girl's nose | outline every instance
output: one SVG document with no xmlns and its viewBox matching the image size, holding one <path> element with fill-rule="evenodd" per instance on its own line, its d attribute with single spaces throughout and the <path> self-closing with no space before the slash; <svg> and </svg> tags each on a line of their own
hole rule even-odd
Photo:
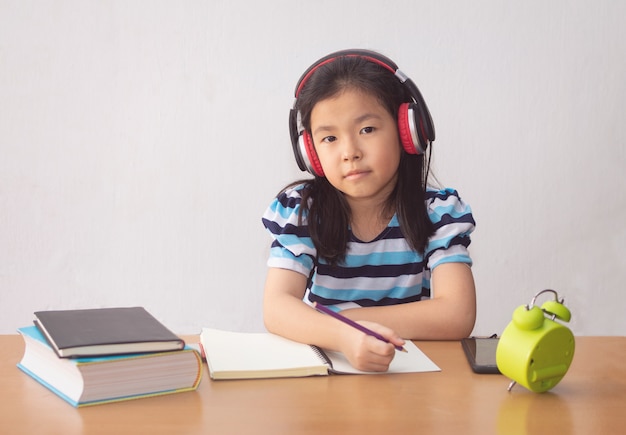
<svg viewBox="0 0 626 435">
<path fill-rule="evenodd" d="M 360 148 L 358 145 L 357 140 L 352 138 L 347 138 L 344 144 L 343 151 L 343 160 L 348 161 L 359 160 L 362 156 Z"/>
</svg>

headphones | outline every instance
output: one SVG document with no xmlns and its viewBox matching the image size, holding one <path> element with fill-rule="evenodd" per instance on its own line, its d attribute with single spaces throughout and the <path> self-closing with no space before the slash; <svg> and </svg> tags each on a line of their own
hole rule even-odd
<svg viewBox="0 0 626 435">
<path fill-rule="evenodd" d="M 406 153 L 419 155 L 424 153 L 430 144 L 435 138 L 435 132 L 431 115 L 419 90 L 412 80 L 403 73 L 392 60 L 378 53 L 369 50 L 351 49 L 332 53 L 320 59 L 308 68 L 300 78 L 296 84 L 294 106 L 290 111 L 289 124 L 292 147 L 298 167 L 303 171 L 307 171 L 313 175 L 323 177 L 324 172 L 316 152 L 311 135 L 302 126 L 300 113 L 295 108 L 300 93 L 310 78 L 319 68 L 340 58 L 347 57 L 358 57 L 383 67 L 393 74 L 404 85 L 412 99 L 412 102 L 402 103 L 398 111 L 398 130 L 401 144 Z"/>
</svg>

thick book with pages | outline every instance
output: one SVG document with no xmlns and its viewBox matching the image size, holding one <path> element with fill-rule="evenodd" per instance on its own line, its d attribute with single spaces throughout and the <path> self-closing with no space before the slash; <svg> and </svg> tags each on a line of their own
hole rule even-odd
<svg viewBox="0 0 626 435">
<path fill-rule="evenodd" d="M 50 344 L 60 357 L 76 357 L 148 352 L 159 352 L 183 349 L 185 345 L 184 341 L 166 327 L 143 307 L 116 307 L 108 308 L 61 310 L 39 311 L 35 312 L 35 323 L 47 339 Z"/>
<path fill-rule="evenodd" d="M 190 348 L 176 351 L 81 358 L 59 358 L 39 330 L 34 325 L 17 329 L 24 339 L 25 347 L 24 354 L 17 367 L 73 406 L 78 407 L 195 390 L 201 381 L 202 371 L 202 361 L 198 352 Z"/>
<path fill-rule="evenodd" d="M 353 368 L 343 354 L 292 341 L 271 333 L 251 333 L 233 332 L 203 327 L 201 334 L 201 342 L 207 362 L 211 380 L 292 377 L 299 377 L 335 374 L 374 374 L 374 372 L 364 372 Z M 407 352 L 397 352 L 387 372 L 383 373 L 407 373 L 440 371 L 439 367 L 431 360 L 411 341 L 406 341 L 405 348 Z"/>
</svg>

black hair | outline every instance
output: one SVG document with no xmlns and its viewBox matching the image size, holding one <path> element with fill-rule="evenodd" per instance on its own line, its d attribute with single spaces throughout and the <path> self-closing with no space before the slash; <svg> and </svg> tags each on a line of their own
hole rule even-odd
<svg viewBox="0 0 626 435">
<path fill-rule="evenodd" d="M 300 111 L 302 125 L 310 133 L 311 112 L 318 102 L 335 96 L 349 88 L 374 96 L 393 117 L 397 122 L 399 106 L 405 102 L 413 102 L 410 93 L 390 71 L 375 63 L 358 56 L 343 56 L 319 67 L 302 88 L 293 109 Z M 342 192 L 334 188 L 325 177 L 315 176 L 315 178 L 297 181 L 288 186 L 305 183 L 299 218 L 301 224 L 303 215 L 307 216 L 309 233 L 320 257 L 333 266 L 344 260 L 350 235 L 349 228 L 351 217 L 350 208 Z M 396 185 L 385 204 L 386 211 L 397 213 L 401 231 L 413 250 L 419 253 L 423 253 L 434 230 L 426 208 L 426 188 L 429 170 L 429 159 L 423 154 L 415 155 L 402 152 L 398 170 L 398 177 Z"/>
</svg>

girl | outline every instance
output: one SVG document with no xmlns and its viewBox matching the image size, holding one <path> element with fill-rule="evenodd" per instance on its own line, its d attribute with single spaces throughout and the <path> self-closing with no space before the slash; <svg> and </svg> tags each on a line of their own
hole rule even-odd
<svg viewBox="0 0 626 435">
<path fill-rule="evenodd" d="M 314 178 L 295 182 L 280 192 L 263 215 L 263 224 L 273 237 L 264 292 L 264 321 L 268 330 L 293 340 L 343 352 L 354 368 L 369 371 L 386 371 L 397 347 L 403 345 L 404 339 L 457 339 L 469 335 L 475 323 L 475 290 L 467 248 L 474 225 L 471 211 L 454 190 L 427 188 L 429 161 L 425 153 L 434 137 L 434 130 L 428 110 L 417 88 L 391 60 L 377 53 L 364 50 L 346 50 L 323 57 L 303 74 L 296 87 L 296 99 L 290 118 L 293 149 L 299 166 L 313 174 Z M 388 342 L 379 340 L 314 309 L 312 302 L 329 306 L 383 336 Z"/>
</svg>

